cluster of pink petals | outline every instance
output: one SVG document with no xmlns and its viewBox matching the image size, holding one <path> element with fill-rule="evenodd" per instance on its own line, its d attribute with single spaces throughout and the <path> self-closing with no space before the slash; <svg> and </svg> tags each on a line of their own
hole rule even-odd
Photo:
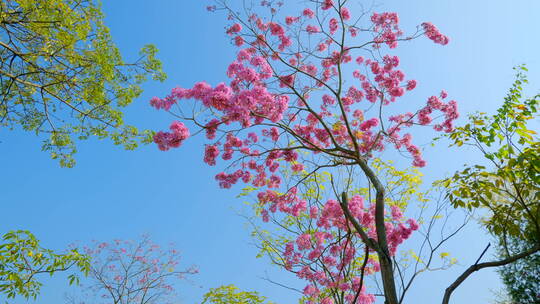
<svg viewBox="0 0 540 304">
<path fill-rule="evenodd" d="M 441 123 L 434 126 L 435 131 L 443 131 L 447 133 L 454 131 L 453 123 L 459 116 L 457 106 L 457 102 L 453 100 L 449 101 L 448 103 L 444 103 L 441 99 L 446 98 L 447 94 L 443 91 L 440 98 L 436 96 L 432 96 L 428 98 L 427 105 L 419 111 L 418 118 L 420 125 L 427 125 L 431 123 L 432 119 L 430 115 L 433 111 L 438 110 L 444 114 L 444 121 Z"/>
<path fill-rule="evenodd" d="M 387 44 L 390 48 L 394 48 L 398 46 L 397 40 L 403 33 L 398 26 L 399 20 L 397 13 L 386 12 L 382 13 L 372 13 L 371 20 L 374 25 L 374 31 L 378 33 L 378 36 L 373 40 L 376 42 L 375 47 L 379 47 L 383 43 Z"/>
<path fill-rule="evenodd" d="M 314 11 L 308 8 L 307 8 L 303 10 L 302 15 L 309 18 L 313 18 L 315 15 Z"/>
<path fill-rule="evenodd" d="M 294 23 L 298 22 L 300 19 L 300 17 L 287 16 L 285 19 L 286 24 L 288 25 L 292 25 Z"/>
<path fill-rule="evenodd" d="M 234 34 L 240 32 L 242 29 L 243 28 L 241 24 L 237 23 L 233 24 L 227 31 L 227 34 Z"/>
<path fill-rule="evenodd" d="M 343 20 L 349 20 L 351 17 L 349 9 L 346 7 L 342 7 L 340 11 L 340 14 Z"/>
<path fill-rule="evenodd" d="M 171 132 L 166 132 L 160 131 L 155 134 L 153 138 L 154 142 L 158 145 L 159 149 L 163 151 L 169 150 L 171 148 L 178 148 L 184 140 L 188 138 L 190 134 L 188 129 L 182 122 L 174 121 L 170 126 Z"/>
<path fill-rule="evenodd" d="M 388 139 L 389 142 L 394 144 L 395 148 L 399 150 L 405 148 L 408 153 L 412 156 L 413 160 L 412 165 L 416 167 L 423 167 L 426 165 L 426 161 L 422 158 L 422 154 L 420 150 L 417 146 L 412 143 L 412 137 L 408 132 L 401 137 L 398 132 L 404 127 L 409 127 L 413 125 L 412 121 L 413 113 L 407 113 L 405 114 L 397 115 L 390 118 L 390 120 L 396 123 L 395 125 L 389 128 L 390 137 Z"/>
<path fill-rule="evenodd" d="M 173 105 L 177 102 L 176 101 L 173 97 L 169 96 L 168 97 L 161 99 L 162 98 L 155 97 L 151 98 L 150 103 L 151 106 L 159 110 L 159 109 L 163 109 L 167 111 L 169 111 L 172 105 Z"/>
<path fill-rule="evenodd" d="M 244 128 L 254 124 L 260 124 L 266 119 L 275 122 L 280 121 L 288 107 L 289 96 L 271 94 L 262 81 L 271 77 L 272 72 L 267 62 L 263 57 L 251 55 L 252 50 L 241 50 L 238 56 L 238 60 L 230 64 L 227 73 L 232 79 L 229 87 L 223 83 L 213 87 L 204 82 L 198 82 L 192 89 L 174 88 L 170 95 L 162 99 L 155 97 L 151 99 L 151 105 L 158 109 L 169 109 L 171 105 L 183 99 L 193 99 L 200 100 L 205 107 L 216 110 L 223 114 L 217 119 L 213 119 L 207 126 L 208 137 L 213 139 L 217 126 L 221 123 L 239 122 Z M 179 145 L 165 143 L 174 142 L 175 137 L 167 136 L 171 133 L 159 132 L 155 143 L 161 143 L 160 148 L 178 147 Z M 287 75 L 284 79 L 295 79 Z"/>
<path fill-rule="evenodd" d="M 441 33 L 439 31 L 436 26 L 429 22 L 422 23 L 422 25 L 425 32 L 425 35 L 430 39 L 436 43 L 439 44 L 443 45 L 447 45 L 449 41 L 449 38 Z"/>
<path fill-rule="evenodd" d="M 222 146 L 221 152 L 216 144 L 206 146 L 204 160 L 208 165 L 215 165 L 217 157 L 221 154 L 222 159 L 227 160 L 232 159 L 235 153 L 239 153 L 245 156 L 249 156 L 250 160 L 242 163 L 241 169 L 229 174 L 222 172 L 216 175 L 217 179 L 221 188 L 229 188 L 241 181 L 244 183 L 250 183 L 255 187 L 266 187 L 270 189 L 277 188 L 281 185 L 282 179 L 276 174 L 281 165 L 281 161 L 290 164 L 291 168 L 295 173 L 303 170 L 304 166 L 297 162 L 298 158 L 298 152 L 286 149 L 282 150 L 278 149 L 273 150 L 263 155 L 257 150 L 249 147 L 258 142 L 258 135 L 252 132 L 248 134 L 247 139 L 243 140 L 229 133 L 226 135 L 226 141 Z M 262 135 L 270 139 L 274 142 L 278 141 L 279 137 L 279 132 L 276 127 L 262 130 Z"/>
<path fill-rule="evenodd" d="M 297 217 L 307 210 L 307 202 L 304 200 L 298 198 L 297 193 L 297 189 L 293 186 L 286 194 L 282 195 L 278 194 L 278 192 L 271 190 L 267 190 L 263 192 L 259 192 L 257 196 L 260 204 L 265 207 L 262 213 L 263 217 L 263 221 L 268 222 L 269 218 L 269 212 L 274 213 L 278 211 L 284 213 Z"/>
<path fill-rule="evenodd" d="M 237 182 L 249 173 L 248 171 L 244 171 L 239 169 L 234 172 L 230 174 L 224 173 L 226 172 L 221 172 L 216 175 L 215 178 L 218 182 L 221 188 L 225 188 L 226 189 L 237 183 Z M 248 177 L 249 179 L 249 174 Z"/>
<path fill-rule="evenodd" d="M 331 35 L 335 34 L 337 31 L 339 27 L 339 21 L 335 18 L 331 18 L 329 22 L 329 31 Z"/>
<path fill-rule="evenodd" d="M 310 34 L 312 34 L 319 33 L 321 31 L 319 27 L 314 25 L 309 25 L 306 27 L 306 31 Z"/>
<path fill-rule="evenodd" d="M 292 41 L 289 36 L 288 37 L 285 33 L 285 29 L 279 24 L 274 22 L 270 22 L 266 24 L 261 22 L 260 24 L 259 22 L 259 28 L 266 28 L 268 27 L 272 36 L 276 36 L 279 40 L 280 41 L 280 45 L 278 47 L 279 50 L 282 51 L 286 48 L 292 45 Z"/>
<path fill-rule="evenodd" d="M 325 0 L 322 2 L 321 9 L 323 10 L 327 10 L 333 7 L 334 5 L 334 4 L 333 0 Z"/>
<path fill-rule="evenodd" d="M 409 81 L 406 86 L 401 83 L 404 81 L 405 75 L 401 70 L 394 69 L 399 66 L 399 57 L 386 55 L 383 58 L 382 66 L 378 61 L 366 60 L 364 61 L 365 65 L 369 66 L 371 71 L 375 75 L 374 79 L 377 84 L 377 89 L 374 91 L 371 87 L 370 83 L 366 80 L 362 81 L 362 86 L 366 91 L 368 100 L 372 102 L 376 102 L 381 92 L 386 92 L 391 97 L 388 99 L 384 99 L 382 103 L 394 102 L 399 97 L 403 96 L 405 92 L 405 89 L 410 90 L 414 89 L 415 85 L 409 85 L 416 82 Z"/>
<path fill-rule="evenodd" d="M 459 116 L 456 101 L 452 100 L 446 103 L 441 100 L 447 97 L 447 92 L 441 91 L 440 98 L 432 95 L 428 100 L 426 106 L 418 110 L 416 123 L 420 125 L 428 125 L 432 123 L 433 119 L 431 115 L 434 111 L 438 111 L 442 113 L 445 119 L 440 123 L 434 125 L 433 128 L 437 131 L 443 131 L 447 133 L 454 131 L 453 123 Z M 422 158 L 422 154 L 419 148 L 412 143 L 412 136 L 408 133 L 402 136 L 398 133 L 405 127 L 410 127 L 414 125 L 415 121 L 414 119 L 415 115 L 409 112 L 408 113 L 392 116 L 388 119 L 395 124 L 388 129 L 389 136 L 386 140 L 394 145 L 397 150 L 403 148 L 413 157 L 413 166 L 419 167 L 423 167 L 426 165 L 426 161 Z"/>
<path fill-rule="evenodd" d="M 215 165 L 216 163 L 216 159 L 219 155 L 220 152 L 218 147 L 215 145 L 206 145 L 205 149 L 204 162 L 211 166 Z"/>
</svg>

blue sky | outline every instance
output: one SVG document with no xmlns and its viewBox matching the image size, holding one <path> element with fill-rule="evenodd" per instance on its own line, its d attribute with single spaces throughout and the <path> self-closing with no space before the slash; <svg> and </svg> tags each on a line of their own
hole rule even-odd
<svg viewBox="0 0 540 304">
<path fill-rule="evenodd" d="M 149 233 L 155 242 L 165 244 L 173 241 L 183 254 L 185 266 L 197 264 L 202 272 L 189 283 L 180 283 L 178 287 L 181 303 L 197 303 L 208 288 L 226 284 L 235 284 L 245 290 L 257 290 L 279 304 L 294 303 L 295 294 L 260 279 L 267 271 L 273 280 L 298 285 L 291 276 L 273 267 L 265 260 L 255 258 L 256 250 L 249 236 L 249 226 L 237 213 L 243 204 L 234 191 L 219 190 L 213 178 L 218 169 L 206 166 L 202 161 L 202 138 L 191 138 L 179 149 L 163 153 L 152 145 L 133 151 L 125 151 L 105 141 L 92 140 L 80 144 L 76 168 L 62 169 L 44 153 L 40 152 L 40 140 L 32 134 L 0 129 L 0 154 L 3 160 L 0 183 L 2 190 L 0 232 L 16 229 L 32 230 L 47 248 L 63 249 L 72 241 L 110 240 L 114 238 L 133 239 L 144 233 Z M 540 43 L 538 39 L 540 2 L 534 0 L 496 1 L 442 0 L 380 0 L 376 11 L 398 11 L 404 29 L 413 30 L 415 25 L 430 20 L 452 39 L 446 48 L 433 44 L 425 38 L 400 46 L 401 64 L 405 72 L 419 81 L 418 98 L 424 98 L 444 88 L 457 100 L 462 114 L 474 111 L 492 111 L 499 105 L 513 79 L 513 66 L 526 62 L 530 71 L 531 91 L 540 91 Z M 104 0 L 103 7 L 112 35 L 126 58 L 135 58 L 138 48 L 147 43 L 153 43 L 160 49 L 159 56 L 169 77 L 165 83 L 146 84 L 144 94 L 128 109 L 126 120 L 143 128 L 164 129 L 172 118 L 149 107 L 148 100 L 153 96 L 163 96 L 174 86 L 190 87 L 196 81 L 205 80 L 213 84 L 225 80 L 225 69 L 234 56 L 234 49 L 224 34 L 225 16 L 206 12 L 206 2 L 201 0 Z M 465 150 L 454 151 L 442 145 L 427 150 L 425 155 L 430 164 L 424 171 L 428 181 L 455 171 L 465 162 L 474 162 L 476 157 Z M 500 289 L 500 283 L 493 270 L 475 274 L 456 292 L 453 303 L 485 303 L 494 297 L 489 289 Z M 440 301 L 444 289 L 464 268 L 456 265 L 451 271 L 427 274 L 411 293 L 409 303 L 431 303 Z M 489 241 L 484 232 L 471 228 L 457 241 L 450 245 L 462 265 L 472 264 Z M 62 303 L 65 281 L 48 280 L 37 303 L 54 304 Z"/>
</svg>

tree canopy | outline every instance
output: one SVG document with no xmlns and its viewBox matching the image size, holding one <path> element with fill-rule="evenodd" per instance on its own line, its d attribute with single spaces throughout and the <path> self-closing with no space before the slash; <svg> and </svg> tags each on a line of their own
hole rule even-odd
<svg viewBox="0 0 540 304">
<path fill-rule="evenodd" d="M 499 271 L 511 298 L 518 303 L 537 303 L 538 297 L 538 274 L 540 247 L 540 143 L 537 133 L 533 130 L 539 116 L 538 109 L 540 94 L 529 98 L 523 97 L 523 87 L 528 82 L 525 74 L 527 70 L 525 66 L 517 66 L 516 71 L 516 78 L 502 105 L 495 114 L 476 113 L 469 116 L 469 122 L 458 128 L 449 136 L 455 146 L 469 145 L 480 152 L 488 164 L 471 164 L 440 183 L 449 190 L 447 196 L 455 207 L 474 209 L 480 208 L 487 212 L 482 218 L 483 225 L 496 238 L 499 256 L 497 261 L 473 265 L 463 275 L 467 275 L 484 267 L 504 266 Z"/>
<path fill-rule="evenodd" d="M 251 291 L 243 291 L 239 290 L 236 286 L 232 285 L 226 285 L 215 288 L 211 288 L 204 296 L 202 304 L 268 304 L 272 304 L 272 302 L 267 302 L 265 296 L 260 296 L 258 292 Z"/>
<path fill-rule="evenodd" d="M 71 284 L 79 282 L 79 274 L 87 274 L 90 268 L 89 257 L 80 253 L 75 249 L 70 250 L 66 253 L 59 253 L 52 250 L 41 247 L 38 239 L 28 231 L 20 230 L 6 233 L 2 237 L 0 244 L 0 293 L 4 293 L 9 298 L 13 298 L 19 296 L 36 299 L 39 294 L 42 284 L 39 280 L 39 277 L 44 274 L 52 275 L 57 272 L 65 271 L 73 267 L 78 269 L 78 271 L 68 276 L 69 282 Z"/>
<path fill-rule="evenodd" d="M 42 149 L 50 153 L 51 157 L 59 160 L 61 165 L 69 167 L 74 165 L 73 155 L 76 151 L 76 141 L 86 139 L 92 136 L 102 139 L 109 138 L 117 145 L 122 145 L 127 149 L 133 149 L 141 142 L 149 142 L 151 131 L 139 131 L 136 127 L 124 124 L 123 109 L 142 93 L 141 84 L 149 78 L 161 81 L 167 76 L 161 71 L 161 62 L 155 58 L 157 50 L 153 45 L 146 45 L 140 51 L 138 59 L 132 62 L 125 62 L 122 57 L 103 21 L 103 14 L 99 5 L 93 0 L 1 0 L 0 8 L 0 127 L 19 128 L 33 132 L 43 138 Z"/>
<path fill-rule="evenodd" d="M 465 169 L 446 179 L 443 185 L 451 189 L 447 196 L 455 206 L 471 208 L 483 207 L 490 211 L 490 216 L 485 219 L 486 227 L 494 234 L 500 236 L 519 236 L 526 232 L 520 228 L 533 229 L 539 236 L 540 200 L 540 142 L 536 133 L 533 129 L 535 121 L 539 118 L 538 107 L 540 94 L 528 99 L 523 96 L 523 87 L 527 82 L 525 75 L 526 68 L 520 65 L 517 69 L 516 80 L 504 100 L 503 104 L 494 115 L 490 116 L 485 113 L 477 113 L 469 116 L 470 122 L 459 128 L 449 136 L 455 146 L 468 145 L 474 147 L 487 160 L 487 164 L 479 164 L 467 165 Z"/>
</svg>

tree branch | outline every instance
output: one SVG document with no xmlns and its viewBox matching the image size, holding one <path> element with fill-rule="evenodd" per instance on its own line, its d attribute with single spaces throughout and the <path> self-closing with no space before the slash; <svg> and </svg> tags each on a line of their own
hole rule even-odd
<svg viewBox="0 0 540 304">
<path fill-rule="evenodd" d="M 452 283 L 445 291 L 442 303 L 444 304 L 448 304 L 452 293 L 459 285 L 473 273 L 484 268 L 493 267 L 497 267 L 506 265 L 514 262 L 518 260 L 540 251 L 540 244 L 536 244 L 535 246 L 528 250 L 516 255 L 507 258 L 502 260 L 494 261 L 477 264 L 483 254 L 485 253 L 485 250 L 475 264 L 471 266 Z"/>
</svg>

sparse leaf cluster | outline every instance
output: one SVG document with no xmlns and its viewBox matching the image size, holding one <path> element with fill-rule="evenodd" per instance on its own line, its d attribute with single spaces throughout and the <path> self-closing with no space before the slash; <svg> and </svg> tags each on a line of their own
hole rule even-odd
<svg viewBox="0 0 540 304">
<path fill-rule="evenodd" d="M 44 274 L 48 274 L 51 276 L 57 272 L 65 271 L 72 268 L 79 270 L 68 276 L 69 284 L 79 284 L 79 274 L 87 274 L 90 268 L 89 257 L 80 253 L 74 249 L 62 254 L 41 247 L 39 241 L 33 234 L 28 231 L 19 230 L 6 233 L 2 237 L 0 244 L 0 293 L 5 294 L 9 298 L 13 298 L 19 296 L 36 299 L 39 294 L 42 284 L 38 279 Z"/>
</svg>

